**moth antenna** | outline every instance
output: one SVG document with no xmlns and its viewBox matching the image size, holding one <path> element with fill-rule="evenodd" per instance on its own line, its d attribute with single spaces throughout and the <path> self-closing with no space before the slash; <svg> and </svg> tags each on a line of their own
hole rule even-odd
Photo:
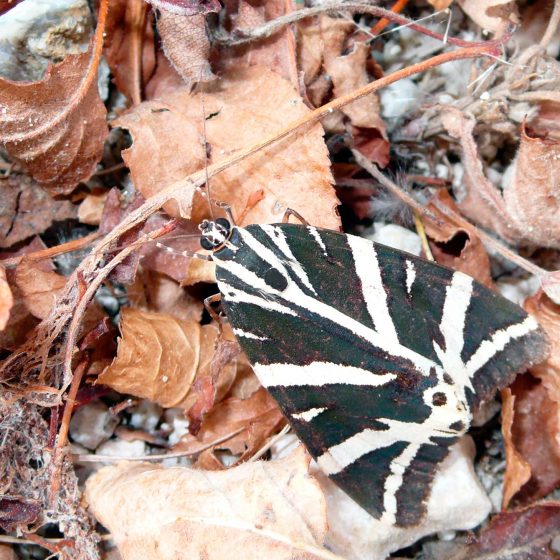
<svg viewBox="0 0 560 560">
<path fill-rule="evenodd" d="M 212 200 L 210 188 L 210 182 L 208 172 L 208 147 L 207 136 L 206 117 L 205 104 L 204 87 L 201 87 L 200 93 L 201 95 L 202 126 L 203 131 L 204 151 L 205 184 L 206 193 L 206 197 L 208 202 L 209 211 L 212 221 L 215 221 L 215 218 L 212 206 Z"/>
</svg>

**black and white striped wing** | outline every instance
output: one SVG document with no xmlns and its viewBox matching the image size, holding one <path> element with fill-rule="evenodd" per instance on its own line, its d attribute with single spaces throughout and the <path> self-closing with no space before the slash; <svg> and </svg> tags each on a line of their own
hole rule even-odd
<svg viewBox="0 0 560 560">
<path fill-rule="evenodd" d="M 229 245 L 213 253 L 223 305 L 236 335 L 263 385 L 267 387 L 318 464 L 342 489 L 375 517 L 404 526 L 417 524 L 425 512 L 425 503 L 436 468 L 446 455 L 449 447 L 469 426 L 474 408 L 498 389 L 510 383 L 516 372 L 543 358 L 548 344 L 536 321 L 518 307 L 462 274 L 361 238 L 300 225 L 284 224 L 234 228 Z"/>
</svg>

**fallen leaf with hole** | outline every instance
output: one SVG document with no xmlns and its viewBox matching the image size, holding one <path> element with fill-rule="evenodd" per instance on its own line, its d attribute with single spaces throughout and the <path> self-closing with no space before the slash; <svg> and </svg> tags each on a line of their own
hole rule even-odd
<svg viewBox="0 0 560 560">
<path fill-rule="evenodd" d="M 457 545 L 448 550 L 445 559 L 450 560 L 481 560 L 485 559 L 500 560 L 557 560 L 559 555 L 551 546 L 553 539 L 558 536 L 558 528 L 560 524 L 560 502 L 553 501 L 520 510 L 500 513 L 494 517 L 488 525 L 476 535 L 470 538 L 467 545 Z"/>
<path fill-rule="evenodd" d="M 23 298 L 25 305 L 31 314 L 40 319 L 46 319 L 51 311 L 57 297 L 64 287 L 66 283 L 67 279 L 63 276 L 49 269 L 48 261 L 37 262 L 31 261 L 28 258 L 24 257 L 17 266 L 15 273 L 15 281 Z"/>
<path fill-rule="evenodd" d="M 147 198 L 205 166 L 208 153 L 204 145 L 203 114 L 206 118 L 206 137 L 210 153 L 210 162 L 214 163 L 242 148 L 256 144 L 309 112 L 298 94 L 288 82 L 276 74 L 262 67 L 253 67 L 228 74 L 208 86 L 209 90 L 204 96 L 204 112 L 201 93 L 192 94 L 186 89 L 179 90 L 158 100 L 145 103 L 115 121 L 115 125 L 129 129 L 133 139 L 133 146 L 123 153 L 136 188 Z M 317 124 L 304 129 L 240 162 L 210 179 L 210 195 L 213 200 L 229 202 L 240 225 L 279 222 L 287 208 L 295 208 L 311 223 L 319 227 L 339 229 L 340 220 L 336 212 L 337 201 L 332 184 L 330 164 L 321 126 Z M 165 207 L 173 215 L 189 216 L 196 222 L 208 214 L 207 201 L 200 196 L 193 212 L 194 189 L 185 184 L 185 192 L 178 205 Z M 264 190 L 263 199 L 251 208 L 246 204 L 259 190 Z"/>
<path fill-rule="evenodd" d="M 40 185 L 28 176 L 20 173 L 13 173 L 3 179 L 0 190 L 0 237 L 0 248 L 7 248 L 21 241 L 43 232 L 51 226 L 53 222 L 62 221 L 76 217 L 76 208 L 70 201 L 53 199 Z"/>
<path fill-rule="evenodd" d="M 186 435 L 176 449 L 181 450 L 194 450 L 243 428 L 242 432 L 222 443 L 207 451 L 200 461 L 207 467 L 212 464 L 217 468 L 224 468 L 214 454 L 216 450 L 226 450 L 234 455 L 239 456 L 236 462 L 241 462 L 253 456 L 265 443 L 268 438 L 280 430 L 286 422 L 277 404 L 265 389 L 261 387 L 246 399 L 231 397 L 220 402 L 205 416 L 196 437 L 192 435 Z"/>
<path fill-rule="evenodd" d="M 0 266 L 0 330 L 3 330 L 7 325 L 10 315 L 10 311 L 14 302 L 12 293 L 8 284 L 4 267 Z"/>
<path fill-rule="evenodd" d="M 110 532 L 124 560 L 167 560 L 171 558 L 203 558 L 207 560 L 220 560 L 241 555 L 244 560 L 287 560 L 297 558 L 303 560 L 335 560 L 339 558 L 322 547 L 327 530 L 325 501 L 318 484 L 308 473 L 309 458 L 301 446 L 287 458 L 275 461 L 247 463 L 223 472 L 209 472 L 181 467 L 167 468 L 153 464 L 124 462 L 102 469 L 89 478 L 86 485 L 85 497 L 93 514 Z"/>
<path fill-rule="evenodd" d="M 14 160 L 20 162 L 51 195 L 69 194 L 79 182 L 89 179 L 102 155 L 103 144 L 108 132 L 106 121 L 106 109 L 99 96 L 97 84 L 97 73 L 88 74 L 92 61 L 92 47 L 86 52 L 79 55 L 69 55 L 60 63 L 50 67 L 42 80 L 37 82 L 14 82 L 0 78 L 0 104 L 3 108 L 0 124 L 0 141 Z"/>
<path fill-rule="evenodd" d="M 426 232 L 431 241 L 430 246 L 435 259 L 438 263 L 463 272 L 473 277 L 480 282 L 489 287 L 493 286 L 490 271 L 490 262 L 484 246 L 478 236 L 476 226 L 465 226 L 464 221 L 453 218 L 455 214 L 459 215 L 458 210 L 448 191 L 440 190 L 431 198 L 428 208 L 436 218 L 435 220 L 429 219 L 424 220 Z"/>
</svg>

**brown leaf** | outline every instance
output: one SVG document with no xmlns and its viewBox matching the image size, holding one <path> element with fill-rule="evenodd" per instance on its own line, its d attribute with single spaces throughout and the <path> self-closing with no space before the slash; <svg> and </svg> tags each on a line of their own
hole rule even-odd
<svg viewBox="0 0 560 560">
<path fill-rule="evenodd" d="M 87 480 L 86 498 L 96 518 L 109 529 L 124 560 L 142 558 L 146 560 L 167 560 L 171 558 L 203 558 L 207 560 L 222 560 L 226 558 L 242 558 L 246 560 L 318 560 L 342 560 L 322 547 L 327 529 L 325 500 L 317 483 L 308 473 L 309 458 L 301 447 L 286 459 L 249 463 L 221 472 L 206 472 L 195 469 L 123 462 L 100 470 Z"/>
<path fill-rule="evenodd" d="M 435 216 L 437 220 L 426 219 L 424 223 L 427 235 L 433 241 L 430 245 L 434 256 L 437 262 L 470 275 L 480 282 L 489 287 L 493 286 L 490 271 L 490 262 L 487 254 L 474 226 L 468 227 L 454 219 L 452 214 L 442 211 L 441 207 L 448 208 L 454 213 L 458 214 L 458 210 L 453 200 L 447 191 L 439 190 L 430 201 L 428 208 Z"/>
<path fill-rule="evenodd" d="M 519 23 L 519 15 L 516 3 L 509 0 L 458 0 L 458 2 L 464 12 L 479 26 L 484 30 L 494 33 L 496 37 L 501 37 L 512 23 L 516 24 Z"/>
<path fill-rule="evenodd" d="M 453 2 L 453 0 L 428 0 L 429 4 L 433 6 L 436 11 L 444 10 L 448 8 Z"/>
<path fill-rule="evenodd" d="M 504 189 L 504 196 L 505 206 L 514 225 L 523 231 L 527 240 L 534 245 L 549 247 L 560 248 L 560 200 L 558 196 L 558 177 L 560 173 L 560 142 L 555 140 L 548 140 L 536 137 L 530 137 L 523 126 L 520 144 L 513 165 L 513 173 L 509 182 Z"/>
<path fill-rule="evenodd" d="M 200 324 L 196 321 L 181 321 L 170 315 L 159 313 L 142 311 L 131 308 L 126 308 L 121 311 L 120 337 L 116 357 L 113 362 L 99 377 L 99 383 L 105 384 L 120 392 L 148 399 L 165 407 L 181 407 L 188 395 L 197 373 L 200 357 Z"/>
<path fill-rule="evenodd" d="M 278 222 L 286 208 L 294 208 L 310 222 L 319 227 L 338 229 L 341 224 L 336 212 L 337 199 L 334 194 L 328 154 L 319 125 L 315 125 L 229 168 L 211 179 L 211 198 L 231 204 L 235 215 L 242 215 L 249 199 L 256 192 L 264 188 L 264 199 L 250 210 L 242 224 Z M 183 89 L 156 101 L 145 103 L 116 121 L 116 125 L 129 128 L 134 140 L 133 147 L 124 153 L 135 186 L 147 198 L 174 182 L 205 166 L 206 151 L 200 140 L 203 136 L 201 96 Z M 211 147 L 211 162 L 217 162 L 224 155 L 254 143 L 283 128 L 289 121 L 302 117 L 309 111 L 289 83 L 265 68 L 251 67 L 225 76 L 211 85 L 214 89 L 204 95 L 205 114 L 213 116 L 206 121 L 207 141 Z M 206 201 L 201 199 L 193 213 L 193 190 L 187 187 L 178 207 L 166 209 L 174 215 L 191 216 L 196 223 L 207 212 Z"/>
<path fill-rule="evenodd" d="M 81 223 L 92 225 L 99 225 L 101 221 L 104 209 L 104 206 L 107 199 L 107 192 L 102 192 L 98 194 L 88 194 L 80 204 L 78 211 L 78 218 Z"/>
<path fill-rule="evenodd" d="M 0 331 L 6 327 L 10 316 L 10 311 L 14 303 L 12 293 L 8 284 L 4 267 L 0 266 Z"/>
<path fill-rule="evenodd" d="M 220 70 L 232 73 L 245 67 L 256 66 L 267 68 L 284 78 L 295 88 L 299 88 L 298 72 L 295 55 L 296 47 L 293 33 L 288 26 L 269 37 L 250 44 L 221 48 L 219 59 Z M 224 25 L 234 33 L 259 26 L 290 13 L 295 9 L 293 1 L 277 0 L 225 0 Z"/>
<path fill-rule="evenodd" d="M 502 432 L 504 440 L 506 460 L 506 467 L 504 479 L 504 483 L 502 503 L 502 508 L 507 509 L 512 498 L 531 478 L 531 467 L 515 447 L 512 434 L 512 426 L 514 418 L 514 411 L 515 397 L 510 389 L 505 388 L 501 393 L 502 397 Z"/>
<path fill-rule="evenodd" d="M 66 284 L 66 278 L 51 270 L 44 270 L 44 266 L 35 261 L 32 261 L 24 257 L 17 266 L 15 274 L 15 281 L 21 293 L 25 305 L 31 314 L 40 319 L 46 319 L 48 316 L 57 297 Z"/>
<path fill-rule="evenodd" d="M 189 87 L 196 82 L 207 82 L 216 78 L 212 71 L 208 60 L 210 53 L 210 43 L 206 28 L 206 15 L 200 14 L 185 16 L 161 8 L 157 24 L 158 30 L 160 34 L 164 51 L 168 59 Z"/>
<path fill-rule="evenodd" d="M 460 139 L 462 150 L 462 162 L 465 169 L 464 182 L 466 193 L 462 195 L 458 206 L 467 217 L 486 228 L 493 230 L 510 243 L 560 248 L 560 221 L 558 217 L 560 210 L 560 203 L 557 199 L 557 178 L 560 171 L 560 145 L 558 141 L 530 137 L 523 129 L 519 148 L 510 170 L 504 177 L 510 177 L 503 189 L 503 196 L 485 176 L 473 135 L 474 123 L 457 110 L 447 108 L 442 118 L 444 125 L 451 134 Z"/>
<path fill-rule="evenodd" d="M 196 438 L 191 435 L 185 436 L 182 442 L 178 445 L 178 449 L 193 450 L 227 435 L 239 429 L 244 428 L 242 432 L 213 448 L 208 452 L 212 454 L 215 449 L 226 449 L 235 455 L 240 455 L 238 462 L 242 462 L 256 453 L 264 444 L 268 438 L 279 430 L 286 422 L 276 403 L 265 389 L 261 388 L 245 400 L 235 397 L 227 398 L 214 407 L 205 417 Z"/>
<path fill-rule="evenodd" d="M 557 537 L 560 524 L 560 503 L 551 501 L 536 505 L 532 507 L 516 511 L 501 513 L 495 516 L 487 527 L 477 534 L 468 545 L 458 545 L 457 550 L 447 556 L 448 560 L 484 560 L 488 559 L 497 560 L 558 560 L 560 555 L 551 548 L 552 540 Z"/>
<path fill-rule="evenodd" d="M 79 55 L 69 55 L 60 63 L 50 67 L 42 80 L 37 82 L 14 82 L 0 78 L 0 105 L 4 108 L 0 124 L 0 142 L 4 144 L 11 157 L 22 164 L 52 195 L 69 194 L 79 181 L 88 180 L 102 155 L 103 143 L 107 135 L 106 110 L 99 96 L 92 58 L 93 46 L 86 52 Z"/>
<path fill-rule="evenodd" d="M 517 378 L 510 388 L 511 392 L 515 399 L 513 405 L 513 421 L 511 427 L 511 443 L 515 450 L 530 467 L 531 476 L 527 483 L 513 496 L 514 486 L 508 488 L 508 495 L 503 498 L 511 498 L 510 503 L 517 505 L 524 505 L 529 504 L 546 495 L 560 485 L 560 446 L 558 440 L 560 432 L 560 416 L 559 403 L 551 400 L 543 383 L 528 373 Z M 516 463 L 510 463 L 508 467 L 509 473 L 507 477 L 511 478 L 515 477 L 514 471 L 518 468 Z"/>
<path fill-rule="evenodd" d="M 0 560 L 18 560 L 18 558 L 15 553 L 13 549 L 10 545 L 1 544 L 0 547 Z"/>
<path fill-rule="evenodd" d="M 106 23 L 106 38 L 104 44 L 104 54 L 111 69 L 111 73 L 118 90 L 124 94 L 136 104 L 141 103 L 141 85 L 147 84 L 155 69 L 155 50 L 153 24 L 152 18 L 148 16 L 146 3 L 142 0 L 112 0 Z"/>
<path fill-rule="evenodd" d="M 55 221 L 61 221 L 76 217 L 76 208 L 71 202 L 62 200 L 55 200 L 27 175 L 13 173 L 8 177 L 3 179 L 0 190 L 0 247 L 7 248 L 23 240 L 43 232 Z"/>
</svg>

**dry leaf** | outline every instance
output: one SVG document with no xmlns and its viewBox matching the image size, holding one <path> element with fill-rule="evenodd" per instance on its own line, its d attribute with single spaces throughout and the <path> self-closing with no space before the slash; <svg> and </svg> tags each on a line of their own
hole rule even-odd
<svg viewBox="0 0 560 560">
<path fill-rule="evenodd" d="M 288 26 L 267 38 L 247 44 L 234 47 L 225 47 L 220 50 L 219 62 L 220 70 L 234 72 L 244 67 L 255 66 L 265 67 L 289 81 L 294 88 L 299 88 L 298 70 L 296 63 L 296 47 L 294 35 Z M 223 25 L 233 33 L 239 32 L 259 26 L 295 11 L 295 3 L 291 0 L 225 0 L 225 21 Z"/>
<path fill-rule="evenodd" d="M 110 532 L 124 560 L 167 560 L 173 558 L 203 558 L 207 560 L 222 560 L 226 558 L 242 558 L 246 560 L 318 560 L 342 560 L 322 547 L 327 529 L 325 500 L 317 483 L 308 473 L 309 458 L 300 447 L 287 458 L 277 461 L 247 463 L 223 472 L 210 472 L 180 467 L 170 468 L 144 463 L 123 463 L 102 469 L 87 480 L 85 496 L 94 515 Z"/>
<path fill-rule="evenodd" d="M 15 273 L 15 281 L 21 293 L 25 305 L 31 314 L 40 319 L 46 319 L 48 316 L 55 302 L 57 297 L 66 284 L 66 278 L 51 270 L 45 270 L 44 263 L 39 263 L 28 259 L 24 257 L 17 266 Z"/>
<path fill-rule="evenodd" d="M 0 331 L 4 329 L 6 326 L 10 317 L 10 311 L 14 303 L 12 293 L 8 284 L 4 267 L 0 265 Z"/>
<path fill-rule="evenodd" d="M 13 173 L 8 177 L 3 178 L 0 190 L 0 247 L 6 248 L 26 239 L 43 232 L 55 221 L 62 221 L 76 217 L 76 208 L 71 202 L 62 200 L 55 200 L 27 175 Z"/>
<path fill-rule="evenodd" d="M 120 337 L 116 357 L 113 362 L 99 377 L 98 382 L 109 386 L 119 392 L 149 399 L 164 407 L 180 407 L 187 397 L 196 376 L 200 357 L 200 324 L 196 321 L 181 321 L 170 315 L 159 313 L 142 311 L 131 308 L 126 308 L 121 311 Z"/>
<path fill-rule="evenodd" d="M 523 510 L 501 513 L 495 516 L 487 527 L 471 538 L 467 545 L 458 545 L 455 550 L 449 552 L 446 556 L 447 560 L 558 560 L 560 555 L 554 551 L 551 545 L 553 540 L 558 536 L 558 529 L 560 525 L 560 502 L 550 501 Z"/>
<path fill-rule="evenodd" d="M 42 80 L 37 82 L 14 82 L 0 78 L 0 104 L 2 116 L 0 120 L 0 140 L 13 159 L 19 162 L 53 195 L 69 194 L 80 181 L 88 180 L 102 155 L 103 143 L 107 135 L 106 109 L 98 94 L 96 73 L 91 74 L 93 49 L 79 55 L 69 55 L 60 63 L 50 67 Z"/>
<path fill-rule="evenodd" d="M 99 225 L 101 221 L 104 209 L 104 206 L 107 199 L 107 192 L 103 192 L 99 194 L 88 194 L 80 204 L 78 211 L 78 218 L 81 223 L 92 225 Z"/>
<path fill-rule="evenodd" d="M 214 407 L 204 418 L 196 437 L 189 435 L 185 436 L 182 442 L 178 445 L 178 449 L 185 450 L 197 449 L 202 445 L 210 443 L 244 427 L 242 432 L 213 448 L 207 453 L 212 454 L 214 450 L 228 450 L 234 455 L 241 455 L 237 461 L 241 462 L 255 454 L 264 444 L 269 436 L 277 432 L 286 422 L 276 403 L 265 389 L 261 387 L 247 399 L 243 400 L 236 397 L 227 398 Z M 218 460 L 217 465 L 223 468 Z"/>
<path fill-rule="evenodd" d="M 504 482 L 502 504 L 502 509 L 507 509 L 512 498 L 527 483 L 531 477 L 531 467 L 515 447 L 512 434 L 512 426 L 514 419 L 514 411 L 515 397 L 510 389 L 505 388 L 501 393 L 502 399 L 502 420 L 501 424 L 505 447 L 506 463 L 506 469 L 504 477 Z"/>
<path fill-rule="evenodd" d="M 157 24 L 165 54 L 174 67 L 189 87 L 196 82 L 206 82 L 215 79 L 208 60 L 210 53 L 210 43 L 206 28 L 206 16 L 202 14 L 183 16 L 161 8 Z"/>
<path fill-rule="evenodd" d="M 2 544 L 0 546 L 0 560 L 18 560 L 18 558 L 15 553 L 12 547 L 8 545 Z"/>
<path fill-rule="evenodd" d="M 504 195 L 505 206 L 513 224 L 523 231 L 526 238 L 529 242 L 538 246 L 560 248 L 560 198 L 558 186 L 558 178 L 560 174 L 560 142 L 529 136 L 523 126 L 519 148 L 512 166 L 512 174 L 504 186 Z"/>
<path fill-rule="evenodd" d="M 104 54 L 111 69 L 111 73 L 118 90 L 127 96 L 136 104 L 140 103 L 141 86 L 147 83 L 154 72 L 156 59 L 154 39 L 153 22 L 147 13 L 147 6 L 144 0 L 112 0 L 107 16 L 107 20 L 105 29 Z"/>
<path fill-rule="evenodd" d="M 429 4 L 433 6 L 436 11 L 439 11 L 447 9 L 453 2 L 453 0 L 428 0 Z"/>
<path fill-rule="evenodd" d="M 509 488 L 507 497 L 511 496 L 510 503 L 518 505 L 527 505 L 548 494 L 560 485 L 560 418 L 559 403 L 552 400 L 542 382 L 529 374 L 518 377 L 510 387 L 511 392 L 515 399 L 513 405 L 513 420 L 511 426 L 511 444 L 524 461 L 530 466 L 531 477 L 528 481 L 516 494 L 512 495 L 515 487 Z M 513 471 L 518 469 L 516 462 L 508 465 L 509 474 L 505 478 L 514 478 Z"/>
<path fill-rule="evenodd" d="M 337 200 L 331 182 L 330 164 L 320 125 L 314 125 L 227 169 L 211 179 L 211 198 L 231 204 L 235 216 L 246 216 L 240 224 L 279 222 L 286 208 L 294 208 L 310 222 L 319 227 L 339 229 L 340 221 L 336 211 Z M 147 198 L 174 182 L 205 166 L 206 151 L 203 145 L 203 129 L 201 96 L 183 89 L 156 101 L 145 103 L 116 121 L 116 125 L 129 128 L 134 140 L 133 147 L 124 153 L 135 187 Z M 207 141 L 211 148 L 210 161 L 215 162 L 237 150 L 257 142 L 284 127 L 287 122 L 303 117 L 308 111 L 295 90 L 283 79 L 264 68 L 254 67 L 225 76 L 212 84 L 212 91 L 204 94 L 206 121 Z M 194 191 L 187 186 L 179 207 L 165 208 L 174 215 L 191 216 L 196 223 L 208 211 L 206 201 L 200 197 L 196 211 L 192 210 Z M 247 211 L 247 202 L 258 192 L 264 189 L 264 198 Z"/>
<path fill-rule="evenodd" d="M 441 210 L 440 207 L 448 208 L 454 213 L 458 214 L 458 210 L 453 200 L 447 191 L 439 190 L 430 201 L 428 208 L 436 217 L 438 221 L 426 219 L 424 223 L 427 235 L 433 241 L 430 245 L 436 261 L 441 264 L 468 274 L 480 282 L 489 287 L 493 286 L 490 270 L 490 262 L 486 251 L 477 234 L 475 226 L 466 227 L 463 222 L 459 223 L 449 214 Z"/>
<path fill-rule="evenodd" d="M 511 0 L 458 0 L 459 5 L 466 14 L 478 25 L 484 30 L 494 33 L 496 37 L 501 37 L 507 30 L 510 25 L 519 23 L 519 15 L 516 3 Z"/>
</svg>

